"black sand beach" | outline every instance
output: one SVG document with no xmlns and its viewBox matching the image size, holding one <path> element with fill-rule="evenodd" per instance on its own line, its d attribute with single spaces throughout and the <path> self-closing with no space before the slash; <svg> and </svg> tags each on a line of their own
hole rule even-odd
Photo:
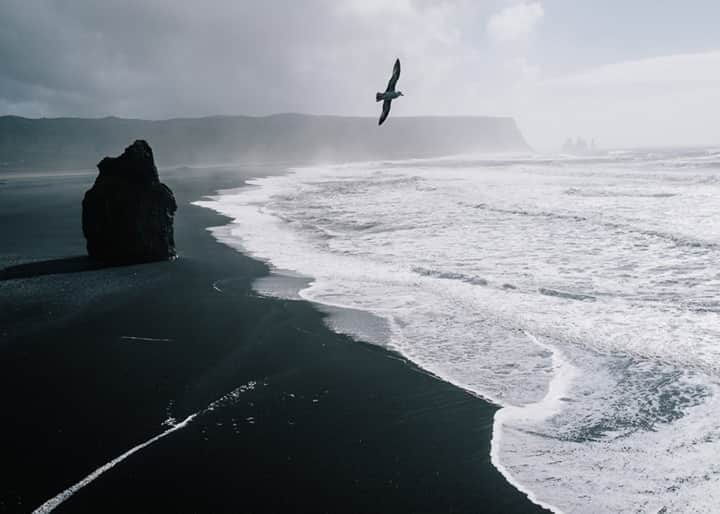
<svg viewBox="0 0 720 514">
<path fill-rule="evenodd" d="M 489 447 L 495 407 L 426 374 L 379 347 L 352 341 L 325 328 L 322 314 L 306 302 L 263 298 L 251 292 L 252 281 L 268 273 L 266 266 L 216 242 L 205 228 L 225 224 L 225 218 L 189 203 L 222 188 L 237 187 L 245 177 L 276 170 L 255 168 L 242 171 L 176 169 L 160 173 L 177 196 L 176 237 L 180 258 L 173 262 L 98 269 L 85 259 L 79 205 L 95 174 L 49 178 L 0 178 L 0 381 L 3 443 L 0 512 L 30 512 L 108 462 L 170 428 L 166 421 L 199 413 L 188 425 L 134 454 L 59 505 L 60 512 L 540 512 L 490 465 Z"/>
</svg>

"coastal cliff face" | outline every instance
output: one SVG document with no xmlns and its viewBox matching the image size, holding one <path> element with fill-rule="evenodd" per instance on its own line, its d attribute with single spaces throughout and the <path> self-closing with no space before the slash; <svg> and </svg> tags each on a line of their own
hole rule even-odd
<svg viewBox="0 0 720 514">
<path fill-rule="evenodd" d="M 82 205 L 82 229 L 87 242 L 87 250 L 90 258 L 109 263 L 130 263 L 172 259 L 176 256 L 173 229 L 173 221 L 177 206 L 173 193 L 167 186 L 160 182 L 152 151 L 148 143 L 142 140 L 137 140 L 118 157 L 106 157 L 98 164 L 99 174 L 92 188 L 86 192 Z"/>
<path fill-rule="evenodd" d="M 513 118 L 477 117 L 393 117 L 379 129 L 375 118 L 283 114 L 264 117 L 228 116 L 154 121 L 112 118 L 94 119 L 65 118 L 49 119 L 31 119 L 9 116 L 0 116 L 0 170 L 89 168 L 89 156 L 109 154 L 129 140 L 142 139 L 152 141 L 156 157 L 166 166 L 239 162 L 244 161 L 338 162 L 354 160 L 395 159 L 419 157 L 431 157 L 463 153 L 529 151 L 528 147 Z"/>
</svg>

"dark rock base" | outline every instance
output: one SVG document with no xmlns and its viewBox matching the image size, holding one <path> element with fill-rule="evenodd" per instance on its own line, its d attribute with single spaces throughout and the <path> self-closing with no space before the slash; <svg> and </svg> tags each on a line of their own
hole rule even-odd
<svg viewBox="0 0 720 514">
<path fill-rule="evenodd" d="M 144 141 L 135 141 L 119 158 L 104 158 L 98 166 L 100 173 L 93 187 L 86 192 L 83 202 L 82 224 L 87 243 L 87 251 L 91 258 L 110 263 L 134 263 L 173 259 L 176 255 L 173 231 L 173 221 L 177 206 L 173 193 L 168 187 L 160 182 L 150 146 Z"/>
</svg>

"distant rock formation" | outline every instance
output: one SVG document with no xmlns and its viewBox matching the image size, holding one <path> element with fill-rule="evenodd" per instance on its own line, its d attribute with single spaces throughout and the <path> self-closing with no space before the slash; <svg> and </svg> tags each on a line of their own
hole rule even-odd
<svg viewBox="0 0 720 514">
<path fill-rule="evenodd" d="M 580 137 L 577 137 L 575 141 L 570 138 L 566 140 L 561 149 L 562 153 L 579 156 L 595 154 L 597 151 L 594 138 L 588 145 L 587 141 Z"/>
<path fill-rule="evenodd" d="M 99 174 L 92 188 L 85 193 L 82 205 L 82 229 L 87 242 L 87 251 L 91 258 L 110 263 L 133 263 L 172 259 L 176 256 L 173 229 L 173 220 L 177 207 L 173 193 L 167 186 L 160 182 L 151 147 L 145 140 L 137 140 L 118 157 L 106 157 L 98 164 Z"/>
</svg>

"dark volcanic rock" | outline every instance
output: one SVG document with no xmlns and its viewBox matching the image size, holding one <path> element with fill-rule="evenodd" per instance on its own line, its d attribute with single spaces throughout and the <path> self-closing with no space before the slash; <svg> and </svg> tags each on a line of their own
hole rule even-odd
<svg viewBox="0 0 720 514">
<path fill-rule="evenodd" d="M 172 259 L 176 256 L 173 232 L 173 218 L 177 205 L 172 191 L 160 182 L 151 147 L 144 140 L 137 140 L 118 157 L 106 157 L 98 164 L 99 174 L 92 188 L 86 192 L 83 202 L 82 219 L 83 232 L 87 241 L 88 254 L 95 259 L 111 263 L 130 263 Z"/>
</svg>

